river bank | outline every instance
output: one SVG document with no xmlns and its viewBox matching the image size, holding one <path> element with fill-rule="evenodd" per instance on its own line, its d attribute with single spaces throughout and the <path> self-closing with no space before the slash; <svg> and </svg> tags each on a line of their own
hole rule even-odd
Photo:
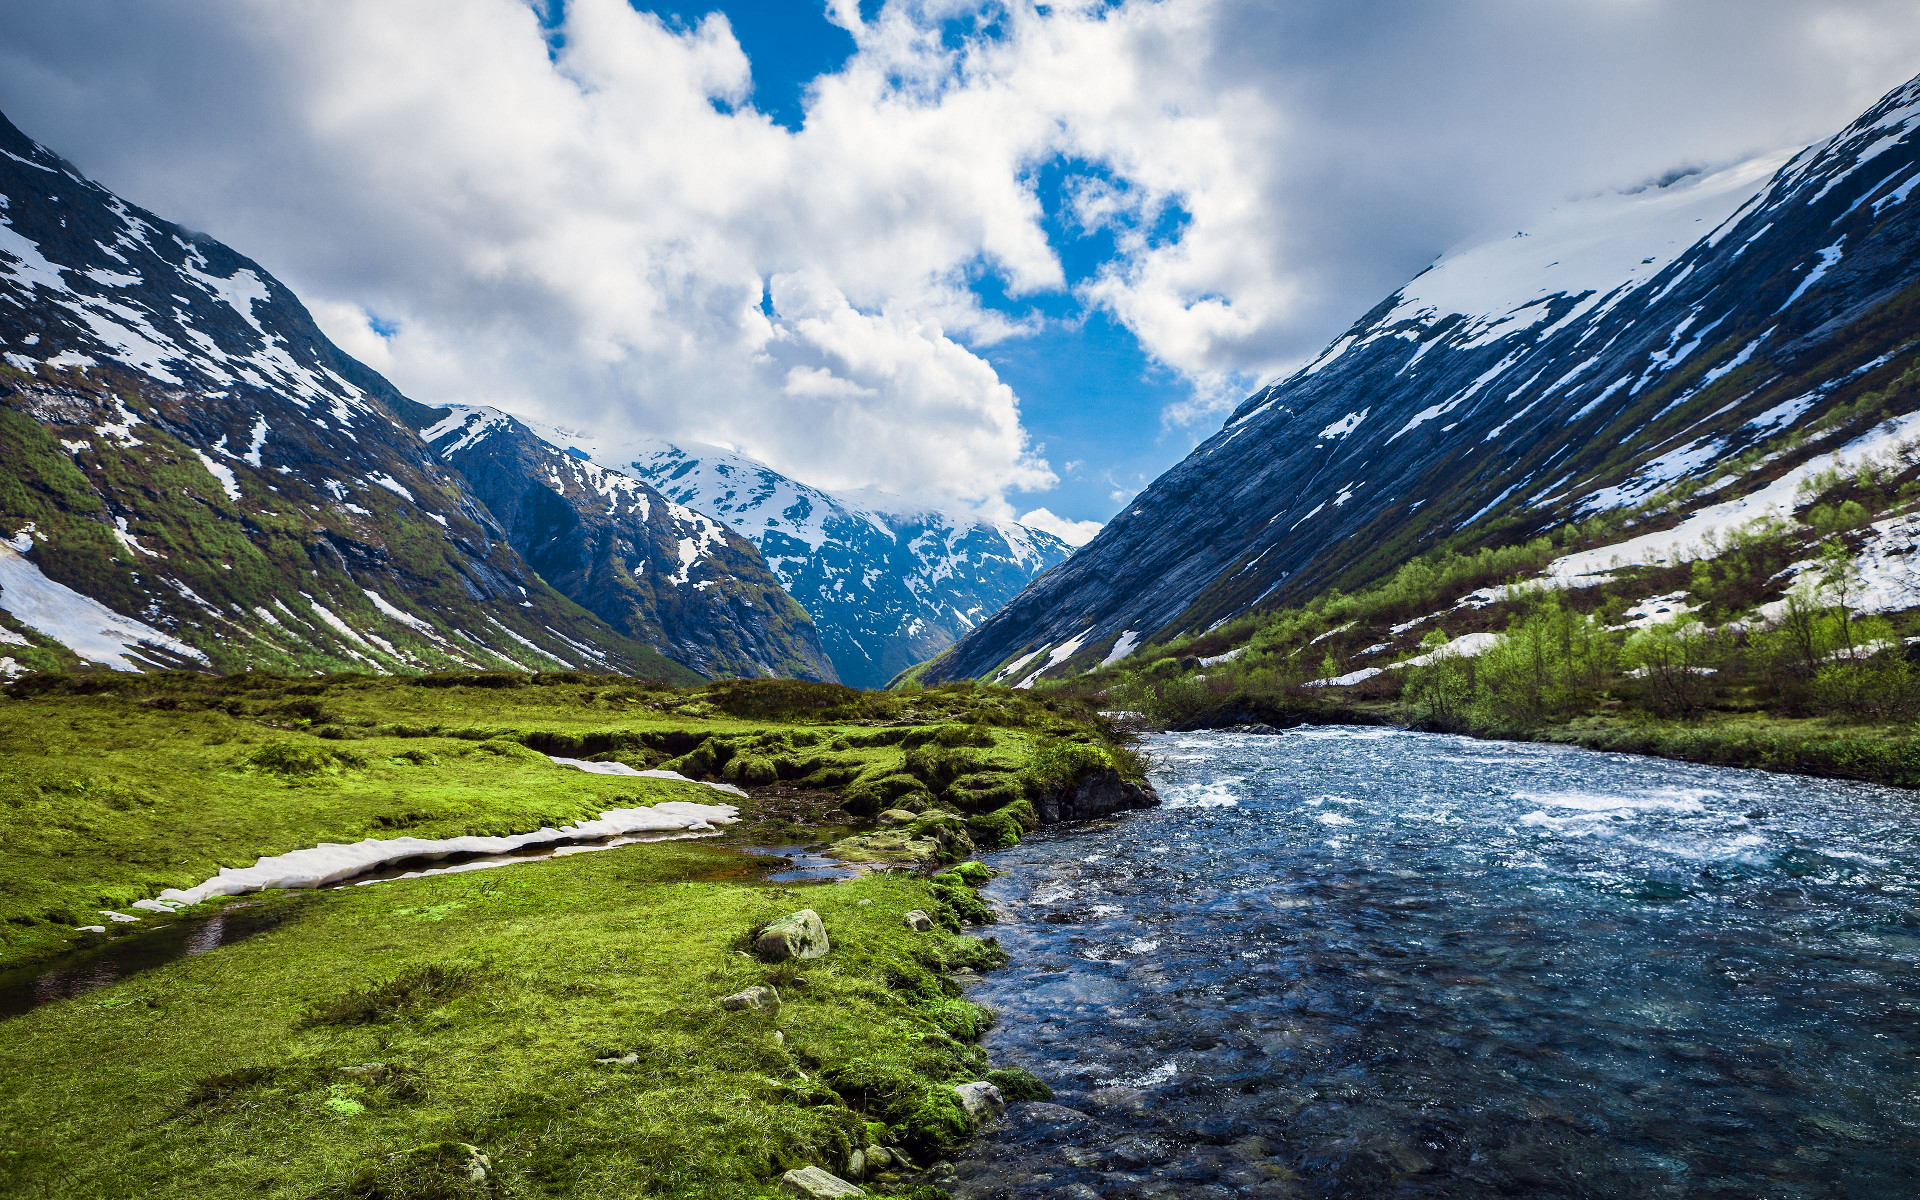
<svg viewBox="0 0 1920 1200">
<path fill-rule="evenodd" d="M 1642 713 L 1598 711 L 1564 721 L 1534 725 L 1423 721 L 1396 703 L 1305 699 L 1265 700 L 1233 696 L 1224 702 L 1163 723 L 1140 720 L 1135 729 L 1181 732 L 1240 729 L 1250 726 L 1277 728 L 1347 725 L 1449 733 L 1495 741 L 1533 741 L 1706 764 L 1920 789 L 1920 738 L 1909 724 L 1874 725 L 1823 717 L 1793 717 L 1761 711 L 1709 712 L 1684 720 Z"/>
<path fill-rule="evenodd" d="M 983 845 L 1011 844 L 1046 810 L 1112 792 L 1130 755 L 1101 725 L 1034 698 L 956 688 L 903 699 L 814 687 L 720 685 L 688 693 L 599 678 L 291 681 L 108 679 L 14 691 L 4 702 L 0 891 L 7 965 L 38 970 L 75 960 L 52 999 L 0 1021 L 0 1193 L 59 1197 L 122 1194 L 312 1197 L 776 1195 L 783 1172 L 810 1166 L 867 1178 L 871 1193 L 913 1195 L 912 1173 L 949 1153 L 978 1126 L 954 1087 L 983 1079 L 1030 1087 L 977 1046 L 992 1014 L 962 998 L 958 980 L 998 968 L 1006 957 L 979 928 L 981 869 L 953 870 Z M 735 814 L 699 838 L 603 849 L 519 843 L 540 828 L 725 800 Z M 818 913 L 832 948 L 821 958 L 779 962 L 754 944 L 759 930 L 804 908 Z M 301 879 L 346 886 L 217 896 L 170 913 L 154 908 L 210 880 L 276 886 L 275 854 Z M 431 848 L 519 846 L 496 860 L 385 862 L 380 853 L 404 837 Z M 179 933 L 129 970 L 113 953 Z M 324 872 L 364 858 L 386 882 Z M 745 851 L 803 847 L 804 863 Z"/>
</svg>

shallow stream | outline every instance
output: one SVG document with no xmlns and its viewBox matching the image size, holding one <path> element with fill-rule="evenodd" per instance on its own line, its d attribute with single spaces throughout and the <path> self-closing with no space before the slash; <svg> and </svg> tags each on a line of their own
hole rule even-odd
<svg viewBox="0 0 1920 1200">
<path fill-rule="evenodd" d="M 1547 747 L 1370 729 L 1328 728 L 1275 735 L 1197 734 L 1153 738 L 1162 807 L 1093 828 L 1044 832 L 991 860 L 1006 872 L 989 887 L 1015 966 L 971 984 L 971 995 L 1002 1014 L 988 1045 L 997 1060 L 1022 1063 L 1053 1084 L 1056 1103 L 1023 1105 L 956 1163 L 955 1197 L 1460 1196 L 1914 1197 L 1920 1181 L 1920 803 L 1891 789 Z"/>
</svg>

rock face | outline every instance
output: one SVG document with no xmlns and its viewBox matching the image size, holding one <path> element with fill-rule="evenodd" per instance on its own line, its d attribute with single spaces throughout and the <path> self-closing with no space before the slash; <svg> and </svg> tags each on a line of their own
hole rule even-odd
<svg viewBox="0 0 1920 1200">
<path fill-rule="evenodd" d="M 1871 389 L 1889 414 L 1913 407 L 1911 388 L 1897 385 L 1920 303 L 1920 79 L 1894 91 L 1847 129 L 1809 149 L 1565 206 L 1520 232 L 1452 252 L 1364 316 L 1304 369 L 1251 395 L 1217 433 L 1142 493 L 1094 539 L 965 637 L 926 674 L 929 681 L 997 675 L 1010 681 L 1082 669 L 1166 633 L 1203 629 L 1244 612 L 1367 583 L 1450 537 L 1506 543 L 1693 481 L 1711 487 L 1723 464 L 1770 437 L 1816 423 L 1827 410 Z"/>
<path fill-rule="evenodd" d="M 809 615 L 785 592 L 755 547 L 718 521 L 673 502 L 645 483 L 562 451 L 530 424 L 493 408 L 455 407 L 438 410 L 422 433 L 440 460 L 456 470 L 500 523 L 510 544 L 550 584 L 616 629 L 707 676 L 773 676 L 828 680 L 835 678 Z"/>
<path fill-rule="evenodd" d="M 1151 785 L 1135 783 L 1123 779 L 1116 770 L 1105 768 L 1082 776 L 1066 788 L 1041 796 L 1034 804 L 1042 824 L 1094 819 L 1122 811 L 1155 806 L 1161 802 Z"/>
<path fill-rule="evenodd" d="M 463 477 L 431 452 L 416 432 L 435 416 L 329 342 L 286 286 L 228 247 L 124 202 L 0 119 L 0 456 L 8 465 L 0 506 L 0 674 L 94 663 L 125 669 L 178 666 L 235 670 L 594 669 L 690 683 L 704 673 L 825 670 L 806 624 L 743 542 L 714 533 L 712 575 L 670 584 L 691 568 L 655 547 L 675 535 L 670 522 L 606 526 L 648 547 L 654 608 L 607 606 L 619 628 L 549 586 Z"/>
<path fill-rule="evenodd" d="M 835 494 L 797 482 L 752 459 L 713 447 L 650 443 L 600 453 L 687 506 L 722 520 L 758 546 L 783 585 L 811 614 L 840 679 L 853 686 L 878 688 L 902 671 L 941 652 L 1041 574 L 1067 558 L 1072 549 L 1051 534 L 1009 521 L 993 521 L 913 505 L 879 493 Z"/>
<path fill-rule="evenodd" d="M 828 935 L 821 918 L 815 910 L 803 909 L 768 926 L 756 940 L 756 949 L 762 957 L 771 961 L 802 960 L 822 957 L 831 950 Z"/>
</svg>

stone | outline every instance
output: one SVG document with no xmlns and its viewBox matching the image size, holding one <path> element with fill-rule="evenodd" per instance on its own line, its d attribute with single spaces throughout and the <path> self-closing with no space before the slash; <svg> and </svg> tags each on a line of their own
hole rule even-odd
<svg viewBox="0 0 1920 1200">
<path fill-rule="evenodd" d="M 1041 824 L 1047 824 L 1094 819 L 1125 810 L 1155 806 L 1161 801 L 1151 786 L 1125 780 L 1111 767 L 1082 775 L 1070 786 L 1050 792 L 1038 798 L 1035 805 Z"/>
<path fill-rule="evenodd" d="M 994 1084 L 980 1081 L 955 1086 L 953 1090 L 967 1114 L 980 1124 L 987 1124 L 1000 1118 L 1005 1113 L 1005 1103 L 1002 1093 Z"/>
<path fill-rule="evenodd" d="M 769 986 L 755 985 L 721 998 L 718 1002 L 722 1008 L 732 1011 L 749 1010 L 769 1016 L 777 1016 L 781 1002 L 776 989 Z"/>
<path fill-rule="evenodd" d="M 863 898 L 856 902 L 857 906 L 864 907 L 871 906 L 873 902 L 869 899 Z"/>
<path fill-rule="evenodd" d="M 816 1166 L 808 1166 L 795 1170 L 790 1170 L 782 1175 L 781 1182 L 784 1188 L 793 1194 L 813 1200 L 832 1200 L 837 1197 L 860 1196 L 869 1195 L 863 1189 Z"/>
<path fill-rule="evenodd" d="M 881 812 L 878 819 L 880 823 L 890 825 L 910 824 L 917 819 L 917 814 L 907 810 L 895 808 Z"/>
<path fill-rule="evenodd" d="M 888 1170 L 892 1164 L 891 1153 L 888 1148 L 881 1146 L 870 1146 L 865 1152 L 865 1166 L 868 1171 L 875 1172 Z"/>
<path fill-rule="evenodd" d="M 810 959 L 822 957 L 830 951 L 830 944 L 824 924 L 815 910 L 803 909 L 769 925 L 756 940 L 756 949 L 762 957 L 776 962 L 792 959 Z"/>
<path fill-rule="evenodd" d="M 925 932 L 933 929 L 934 923 L 928 914 L 921 910 L 915 909 L 905 913 L 904 924 L 910 929 L 917 932 Z"/>
<path fill-rule="evenodd" d="M 847 1175 L 855 1181 L 863 1179 L 866 1173 L 866 1153 L 863 1149 L 855 1148 L 849 1155 L 847 1165 Z"/>
<path fill-rule="evenodd" d="M 377 1083 L 387 1078 L 392 1072 L 386 1063 L 376 1061 L 362 1064 L 339 1067 L 337 1073 L 366 1083 Z"/>
</svg>

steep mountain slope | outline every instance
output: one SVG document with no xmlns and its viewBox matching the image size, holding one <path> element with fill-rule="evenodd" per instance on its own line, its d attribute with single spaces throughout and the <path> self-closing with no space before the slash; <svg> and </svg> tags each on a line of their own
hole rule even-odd
<svg viewBox="0 0 1920 1200">
<path fill-rule="evenodd" d="M 996 674 L 1018 681 L 1115 659 L 1157 636 L 1206 628 L 1243 612 L 1365 582 L 1447 539 L 1500 542 L 1693 486 L 1733 498 L 1829 451 L 1840 406 L 1866 404 L 1888 417 L 1915 405 L 1910 389 L 1884 387 L 1909 367 L 1920 304 L 1920 211 L 1908 200 L 1920 181 L 1920 79 L 1897 89 L 1844 131 L 1777 166 L 1765 159 L 1627 194 L 1571 204 L 1532 229 L 1449 255 L 1366 315 L 1307 368 L 1250 396 L 1219 432 L 1147 489 L 1089 544 L 974 631 L 928 673 L 930 679 Z"/>
<path fill-rule="evenodd" d="M 632 639 L 549 587 L 508 543 L 498 523 L 412 430 L 433 416 L 331 344 L 286 287 L 231 249 L 123 202 L 0 119 L 0 452 L 8 463 L 0 496 L 0 673 L 92 662 L 126 670 L 161 665 L 310 671 L 460 667 L 613 669 L 675 680 L 696 675 L 667 656 L 706 662 L 704 644 L 685 652 L 662 634 Z M 728 611 L 733 598 L 706 600 Z"/>
<path fill-rule="evenodd" d="M 861 686 L 880 686 L 903 670 L 941 652 L 1041 574 L 1066 559 L 1073 550 L 1053 535 L 1009 521 L 993 521 L 910 505 L 877 493 L 837 495 L 797 482 L 752 459 L 714 447 L 629 446 L 620 457 L 629 470 L 687 506 L 719 518 L 756 543 L 788 591 L 808 609 L 843 680 Z"/>
<path fill-rule="evenodd" d="M 441 461 L 456 469 L 504 528 L 507 540 L 545 580 L 623 633 L 643 642 L 657 642 L 662 651 L 705 675 L 764 675 L 830 680 L 836 678 L 807 614 L 783 589 L 755 548 L 721 523 L 669 500 L 644 482 L 562 451 L 510 414 L 487 408 L 453 407 L 422 433 Z"/>
</svg>

